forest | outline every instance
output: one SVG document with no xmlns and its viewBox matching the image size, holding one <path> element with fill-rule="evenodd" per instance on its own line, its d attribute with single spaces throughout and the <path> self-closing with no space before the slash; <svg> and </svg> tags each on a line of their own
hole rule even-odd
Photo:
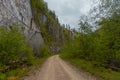
<svg viewBox="0 0 120 80">
<path fill-rule="evenodd" d="M 62 58 L 67 60 L 71 62 L 79 67 L 79 66 L 86 69 L 95 75 L 98 74 L 107 80 L 118 80 L 120 79 L 118 76 L 114 76 L 115 73 L 111 72 L 113 71 L 118 72 L 119 75 L 120 67 L 120 1 L 118 0 L 101 0 L 101 1 L 98 6 L 96 6 L 90 11 L 90 15 L 87 16 L 83 15 L 80 19 L 80 24 L 79 22 L 80 27 L 79 32 L 76 33 L 76 37 L 74 41 L 74 43 L 70 43 L 66 46 L 63 47 L 63 52 L 61 55 Z M 106 69 L 108 70 L 108 74 L 107 71 L 103 71 Z M 109 74 L 110 72 L 111 74 L 111 75 Z M 92 69 L 91 67 L 92 65 Z"/>
</svg>

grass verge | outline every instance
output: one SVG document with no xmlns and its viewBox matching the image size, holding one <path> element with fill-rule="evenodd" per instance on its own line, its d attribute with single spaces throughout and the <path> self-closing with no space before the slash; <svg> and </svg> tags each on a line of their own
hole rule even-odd
<svg viewBox="0 0 120 80">
<path fill-rule="evenodd" d="M 61 58 L 66 61 L 69 62 L 75 66 L 80 69 L 82 69 L 88 72 L 97 77 L 99 78 L 96 80 L 120 80 L 120 72 L 112 71 L 111 69 L 107 69 L 103 67 L 97 66 L 95 66 L 93 62 L 87 61 L 82 59 L 72 58 L 64 57 L 64 55 L 60 55 Z"/>
<path fill-rule="evenodd" d="M 23 67 L 12 70 L 4 72 L 5 73 L 0 73 L 0 80 L 21 80 L 22 77 L 28 74 L 28 72 L 32 70 L 34 68 L 40 67 L 41 65 L 49 56 L 46 56 L 46 57 L 35 59 L 33 65 L 31 66 L 23 66 Z"/>
</svg>

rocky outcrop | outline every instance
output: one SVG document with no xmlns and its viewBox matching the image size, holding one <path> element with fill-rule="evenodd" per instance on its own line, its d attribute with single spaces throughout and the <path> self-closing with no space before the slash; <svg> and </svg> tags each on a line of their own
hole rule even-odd
<svg viewBox="0 0 120 80">
<path fill-rule="evenodd" d="M 47 6 L 45 2 L 42 0 L 39 1 L 39 0 L 20 0 L 0 0 L 0 26 L 4 26 L 5 27 L 9 30 L 12 28 L 10 26 L 14 24 L 17 24 L 17 27 L 21 29 L 22 29 L 23 33 L 26 37 L 27 42 L 29 43 L 35 52 L 35 53 L 39 53 L 39 47 L 45 43 L 50 47 L 50 51 L 54 53 L 60 52 L 60 46 L 61 46 L 68 43 L 74 38 L 72 31 L 71 32 L 70 28 L 64 28 L 68 26 L 61 26 L 56 15 L 55 16 L 55 12 L 50 11 Z M 44 41 L 43 39 L 44 37 Z M 38 3 L 40 4 L 37 4 Z"/>
<path fill-rule="evenodd" d="M 38 28 L 34 22 L 33 18 L 30 4 L 30 0 L 0 0 L 0 26 L 4 26 L 8 29 L 10 30 L 10 26 L 17 23 L 19 28 L 21 28 L 22 29 L 24 34 L 26 37 L 27 42 L 32 46 L 35 51 L 39 51 L 37 50 L 40 45 L 44 45 L 44 41 L 41 34 L 40 29 L 38 29 Z M 45 17 L 43 15 L 43 17 L 41 19 Z"/>
</svg>

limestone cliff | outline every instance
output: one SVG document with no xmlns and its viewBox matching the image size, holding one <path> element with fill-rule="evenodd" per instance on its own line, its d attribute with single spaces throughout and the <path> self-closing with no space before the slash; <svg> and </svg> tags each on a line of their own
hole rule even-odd
<svg viewBox="0 0 120 80">
<path fill-rule="evenodd" d="M 70 41 L 72 37 L 72 33 L 70 29 L 67 29 L 60 24 L 56 15 L 55 16 L 55 12 L 48 9 L 47 5 L 48 4 L 43 1 L 45 0 L 0 0 L 0 26 L 6 27 L 9 31 L 11 29 L 11 25 L 15 24 L 19 25 L 17 27 L 21 29 L 22 29 L 23 33 L 26 37 L 27 42 L 29 43 L 35 52 L 35 53 L 39 53 L 39 48 L 40 46 L 45 44 L 48 45 L 51 51 L 52 52 L 56 52 L 60 51 L 60 46 L 64 44 L 69 42 Z"/>
<path fill-rule="evenodd" d="M 10 30 L 10 26 L 14 24 L 18 24 L 18 27 L 22 29 L 24 34 L 26 36 L 27 42 L 34 48 L 32 49 L 38 49 L 39 46 L 44 44 L 44 41 L 41 35 L 40 31 L 34 22 L 31 9 L 30 0 L 0 0 L 0 26 L 4 26 L 5 27 L 9 30 Z M 36 51 L 38 50 L 34 50 Z"/>
</svg>

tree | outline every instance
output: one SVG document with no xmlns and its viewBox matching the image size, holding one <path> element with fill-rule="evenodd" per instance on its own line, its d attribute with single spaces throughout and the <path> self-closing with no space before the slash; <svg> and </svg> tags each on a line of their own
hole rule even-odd
<svg viewBox="0 0 120 80">
<path fill-rule="evenodd" d="M 11 67 L 13 63 L 25 61 L 28 62 L 26 61 L 30 62 L 27 60 L 33 59 L 32 50 L 26 43 L 25 38 L 21 33 L 21 31 L 14 27 L 12 27 L 12 28 L 9 32 L 7 29 L 1 28 L 0 29 L 0 64 L 5 65 L 9 65 L 10 63 Z"/>
<path fill-rule="evenodd" d="M 91 25 L 89 20 L 91 19 L 87 16 L 85 15 L 84 15 L 80 17 L 80 23 L 79 24 L 80 28 L 80 32 L 87 34 L 87 33 L 91 33 L 92 31 L 92 25 Z"/>
</svg>

